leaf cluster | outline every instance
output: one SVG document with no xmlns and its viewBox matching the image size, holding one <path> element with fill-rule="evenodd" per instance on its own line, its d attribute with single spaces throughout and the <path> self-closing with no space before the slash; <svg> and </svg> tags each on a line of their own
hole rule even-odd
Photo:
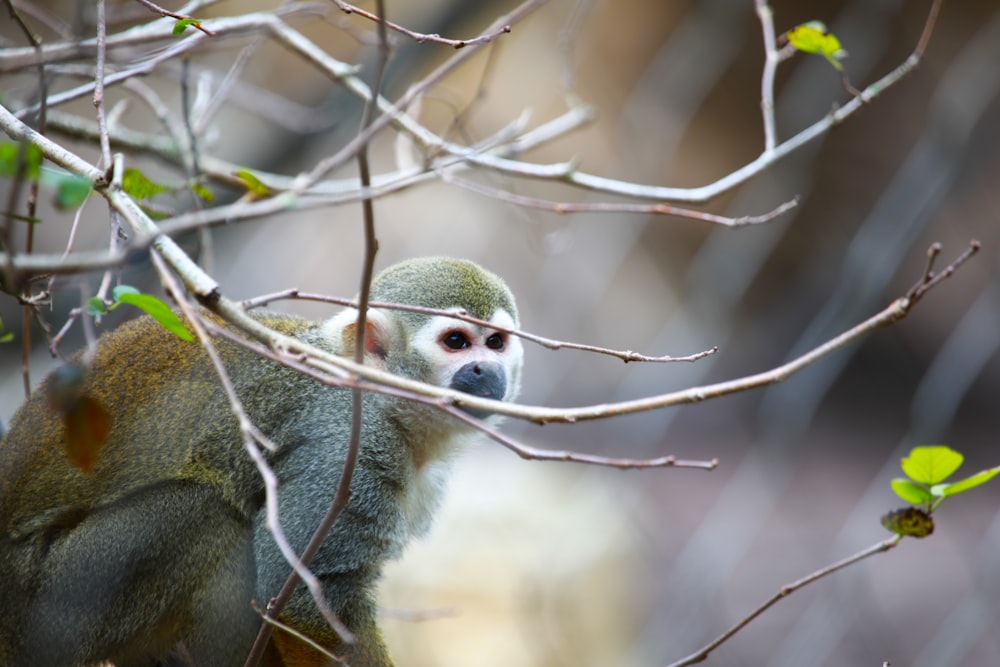
<svg viewBox="0 0 1000 667">
<path fill-rule="evenodd" d="M 931 515 L 945 498 L 959 494 L 982 485 L 1000 473 L 1000 466 L 980 471 L 968 477 L 952 482 L 945 482 L 962 464 L 965 458 L 962 454 L 944 445 L 915 447 L 901 462 L 901 468 L 908 477 L 892 479 L 891 485 L 896 494 L 914 506 L 890 512 L 882 517 L 882 523 L 890 531 L 902 535 L 925 537 L 934 531 Z"/>
<path fill-rule="evenodd" d="M 785 38 L 794 48 L 802 52 L 821 55 L 838 71 L 842 71 L 843 67 L 840 61 L 848 55 L 843 48 L 838 38 L 833 34 L 828 32 L 825 24 L 819 21 L 811 21 L 795 27 L 785 33 Z"/>
</svg>

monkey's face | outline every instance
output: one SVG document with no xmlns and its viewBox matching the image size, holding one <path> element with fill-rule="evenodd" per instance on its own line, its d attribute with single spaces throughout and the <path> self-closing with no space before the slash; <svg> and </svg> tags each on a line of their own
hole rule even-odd
<svg viewBox="0 0 1000 667">
<path fill-rule="evenodd" d="M 411 338 L 410 353 L 421 360 L 423 369 L 418 379 L 479 397 L 497 400 L 512 401 L 519 392 L 523 349 L 520 339 L 501 330 L 481 326 L 442 316 L 428 317 Z M 497 310 L 489 320 L 500 328 L 516 328 L 515 318 L 505 310 Z M 490 412 L 468 409 L 469 413 L 480 418 L 488 416 Z"/>
<path fill-rule="evenodd" d="M 372 282 L 370 300 L 441 310 L 462 310 L 489 324 L 481 326 L 441 315 L 434 316 L 412 311 L 377 308 L 369 308 L 365 336 L 365 362 L 395 374 L 486 399 L 512 401 L 519 392 L 523 350 L 520 339 L 505 332 L 519 327 L 514 297 L 501 278 L 468 261 L 442 257 L 410 259 L 384 270 Z M 336 353 L 349 357 L 355 354 L 357 312 L 347 308 L 323 325 L 320 333 L 328 347 Z M 397 403 L 394 409 L 406 412 L 412 421 L 414 412 L 419 414 L 418 422 L 434 418 L 426 416 L 437 411 L 424 405 L 420 410 L 413 405 L 404 407 Z M 488 417 L 495 423 L 500 417 L 490 417 L 490 412 L 470 409 L 469 413 L 481 418 Z"/>
</svg>

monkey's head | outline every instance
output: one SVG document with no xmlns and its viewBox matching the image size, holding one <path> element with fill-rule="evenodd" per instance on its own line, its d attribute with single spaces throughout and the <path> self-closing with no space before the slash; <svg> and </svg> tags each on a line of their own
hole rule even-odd
<svg viewBox="0 0 1000 667">
<path fill-rule="evenodd" d="M 366 362 L 396 374 L 480 397 L 510 401 L 519 393 L 523 350 L 520 339 L 503 331 L 473 324 L 449 317 L 390 309 L 372 308 L 368 313 L 365 344 Z M 519 322 L 514 297 L 502 279 L 469 261 L 442 257 L 412 259 L 386 269 L 373 279 L 370 297 L 372 301 L 389 302 L 442 310 L 463 310 L 469 316 L 492 323 L 502 328 L 519 328 Z M 348 309 L 331 319 L 324 327 L 324 333 L 334 340 L 338 354 L 354 355 L 356 310 Z M 488 414 L 470 410 L 476 417 L 484 417 Z"/>
</svg>

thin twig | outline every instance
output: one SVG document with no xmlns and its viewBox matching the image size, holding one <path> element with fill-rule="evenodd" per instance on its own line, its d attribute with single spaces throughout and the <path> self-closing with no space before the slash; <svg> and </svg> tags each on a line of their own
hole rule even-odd
<svg viewBox="0 0 1000 667">
<path fill-rule="evenodd" d="M 770 598 L 714 640 L 694 653 L 676 662 L 671 663 L 666 667 L 684 667 L 702 662 L 717 648 L 778 602 L 794 592 L 812 583 L 837 571 L 871 556 L 888 551 L 898 545 L 901 539 L 901 535 L 895 535 L 853 555 L 810 574 L 798 580 L 783 586 Z"/>
<path fill-rule="evenodd" d="M 360 451 L 363 422 L 363 391 L 358 386 L 352 389 L 351 412 L 351 430 L 341 475 L 329 507 L 300 556 L 301 563 L 309 565 L 319 551 L 334 525 L 348 505 L 352 494 L 351 487 Z M 362 198 L 365 249 L 360 291 L 360 305 L 356 321 L 354 363 L 364 365 L 368 297 L 370 289 L 378 243 L 376 238 L 372 197 Z M 373 96 L 363 110 L 360 132 L 366 130 L 372 121 L 389 53 L 383 0 L 376 0 L 377 14 L 382 18 L 378 24 L 379 50 L 372 87 Z M 268 606 L 268 615 L 277 618 L 290 599 L 298 585 L 300 572 L 294 567 L 279 592 Z M 259 664 L 272 632 L 272 624 L 263 623 L 245 665 L 249 667 Z M 368 143 L 360 148 L 357 157 L 362 190 L 367 191 L 372 183 L 368 155 Z"/>
<path fill-rule="evenodd" d="M 350 91 L 364 100 L 376 99 L 383 115 L 374 121 L 335 154 L 319 162 L 306 174 L 302 176 L 297 191 L 304 191 L 331 171 L 341 166 L 354 157 L 363 145 L 367 145 L 376 134 L 389 125 L 395 123 L 409 131 L 414 139 L 428 149 L 443 150 L 463 157 L 469 149 L 444 142 L 403 112 L 430 88 L 463 63 L 475 55 L 486 43 L 476 43 L 449 58 L 413 86 L 394 104 L 378 96 L 372 97 L 371 91 L 364 83 L 353 76 L 353 69 L 349 68 L 341 74 L 338 70 L 344 70 L 344 66 L 339 66 L 323 52 L 317 54 L 314 44 L 297 40 L 298 33 L 282 29 L 280 35 L 293 50 L 306 49 L 302 54 L 318 64 L 329 62 L 337 67 L 330 71 L 330 75 L 340 78 Z M 522 20 L 543 4 L 544 0 L 525 0 L 512 10 L 494 21 L 484 34 L 495 31 L 499 28 Z"/>
<path fill-rule="evenodd" d="M 691 203 L 706 202 L 742 184 L 843 122 L 909 74 L 919 63 L 935 25 L 941 0 L 935 0 L 929 12 L 922 35 L 913 53 L 900 65 L 864 89 L 861 94 L 769 151 L 765 150 L 755 159 L 712 183 L 692 188 L 681 188 L 650 185 L 624 181 L 583 172 L 575 161 L 547 164 L 532 164 L 489 156 L 464 156 L 469 162 L 499 172 L 567 183 L 584 189 L 642 199 Z"/>
<path fill-rule="evenodd" d="M 503 25 L 490 32 L 485 33 L 469 40 L 460 40 L 444 38 L 437 34 L 428 34 L 416 32 L 394 23 L 384 20 L 377 11 L 375 14 L 340 0 L 333 0 L 334 4 L 347 14 L 356 14 L 376 22 L 380 25 L 380 29 L 387 27 L 414 40 L 419 43 L 432 42 L 443 44 L 457 49 L 472 45 L 491 42 L 501 35 L 511 32 L 511 25 Z"/>
<path fill-rule="evenodd" d="M 476 428 L 523 459 L 530 460 L 580 463 L 624 470 L 633 469 L 645 469 L 669 467 L 708 470 L 714 470 L 719 464 L 718 459 L 702 460 L 679 459 L 672 455 L 640 459 L 602 456 L 566 450 L 549 450 L 532 447 L 518 441 L 491 427 L 482 421 L 472 417 L 462 410 L 452 406 L 445 406 L 441 408 L 454 417 Z"/>
<path fill-rule="evenodd" d="M 769 222 L 798 205 L 798 199 L 794 198 L 761 215 L 732 217 L 719 215 L 663 203 L 653 203 L 649 204 L 614 202 L 557 202 L 519 194 L 466 179 L 456 177 L 444 170 L 438 170 L 443 181 L 473 192 L 516 205 L 546 210 L 561 214 L 588 213 L 610 213 L 614 212 L 674 216 L 731 227 L 739 227 Z"/>
<path fill-rule="evenodd" d="M 96 13 L 97 35 L 96 41 L 97 47 L 97 55 L 95 69 L 93 103 L 96 110 L 100 138 L 101 160 L 100 164 L 106 169 L 111 169 L 112 159 L 106 119 L 106 110 L 104 102 L 106 51 L 106 29 L 105 6 L 104 0 L 98 0 Z"/>
<path fill-rule="evenodd" d="M 927 254 L 927 259 L 925 271 L 923 277 L 912 286 L 905 296 L 912 302 L 916 303 L 924 294 L 938 283 L 952 276 L 957 269 L 980 250 L 981 244 L 976 240 L 972 240 L 966 250 L 939 273 L 935 274 L 933 270 L 934 265 L 942 250 L 941 244 L 936 242 L 929 247 Z"/>
<path fill-rule="evenodd" d="M 373 301 L 368 303 L 369 308 L 382 308 L 417 313 L 430 316 L 441 316 L 448 317 L 489 329 L 513 335 L 551 350 L 572 349 L 606 355 L 615 357 L 625 362 L 662 363 L 696 361 L 717 352 L 719 348 L 715 347 L 685 356 L 673 356 L 669 355 L 649 356 L 629 350 L 617 350 L 585 344 L 558 340 L 544 337 L 518 329 L 508 327 L 470 316 L 465 310 L 446 310 L 389 302 Z M 266 305 L 274 301 L 286 299 L 296 299 L 329 303 L 359 309 L 359 301 L 303 291 L 293 288 L 241 301 L 241 306 L 247 310 Z"/>
<path fill-rule="evenodd" d="M 5 0 L 9 14 L 21 30 L 30 45 L 38 72 L 38 89 L 39 99 L 37 124 L 38 132 L 42 134 L 46 132 L 48 105 L 48 80 L 43 62 L 41 39 L 30 30 L 11 0 Z M 28 171 L 27 153 L 23 144 L 18 147 L 17 166 L 6 207 L 6 214 L 0 222 L 0 246 L 13 252 L 11 230 L 17 205 Z M 22 312 L 21 371 L 23 393 L 26 399 L 31 393 L 30 359 L 32 333 L 30 324 L 36 312 L 33 305 L 23 300 Z M 38 179 L 29 179 L 26 213 L 27 225 L 24 252 L 29 255 L 33 252 L 36 214 L 39 189 Z M 9 258 L 4 264 L 4 272 L 11 290 L 16 289 L 18 284 Z"/>
<path fill-rule="evenodd" d="M 261 617 L 263 622 L 268 625 L 287 633 L 313 648 L 320 653 L 324 655 L 332 661 L 340 665 L 344 665 L 344 661 L 304 633 L 289 625 L 282 622 L 271 615 L 270 612 L 261 609 L 253 600 L 251 604 L 254 609 Z"/>
<path fill-rule="evenodd" d="M 403 110 L 442 77 L 467 59 L 473 49 L 464 49 L 412 88 L 394 105 L 379 98 L 379 107 L 384 115 L 335 155 L 319 163 L 306 175 L 299 179 L 295 192 L 304 192 L 331 170 L 346 163 L 375 134 L 391 123 L 408 132 L 428 149 L 445 152 L 473 165 L 514 175 L 561 181 L 581 188 L 640 199 L 691 203 L 708 201 L 746 181 L 845 120 L 908 74 L 918 63 L 935 25 L 940 0 L 935 0 L 916 48 L 906 61 L 862 91 L 860 95 L 771 150 L 765 150 L 757 158 L 708 185 L 692 188 L 676 188 L 621 181 L 582 172 L 574 161 L 551 164 L 533 164 L 492 155 L 470 152 L 468 148 L 444 141 L 406 115 Z M 354 74 L 354 68 L 335 60 L 271 13 L 260 13 L 212 20 L 218 33 L 235 33 L 253 29 L 267 29 L 284 44 L 347 86 L 350 91 L 364 100 L 371 98 L 371 91 Z M 106 78 L 105 84 L 150 71 L 155 65 L 197 45 L 199 34 L 194 34 L 169 47 L 165 51 L 137 66 Z M 116 45 L 126 45 L 167 36 L 162 26 L 142 26 L 124 32 L 113 40 Z M 537 7 L 542 0 L 527 0 L 485 32 L 515 22 Z M 42 57 L 47 60 L 89 48 L 90 42 L 42 48 Z M 0 62 L 0 70 L 6 70 L 26 56 L 12 48 Z M 50 103 L 64 102 L 69 94 L 83 94 L 78 90 L 50 97 Z M 287 11 L 303 11 L 300 5 L 292 5 Z M 17 112 L 19 116 L 30 111 L 30 107 Z"/>
<path fill-rule="evenodd" d="M 189 25 L 201 31 L 207 35 L 214 37 L 216 33 L 204 27 L 200 21 L 189 15 L 185 14 L 175 13 L 157 5 L 149 0 L 134 0 L 152 11 L 162 16 L 173 18 L 179 20 L 188 20 L 192 21 Z"/>
<path fill-rule="evenodd" d="M 285 349 L 279 352 L 256 341 L 246 339 L 234 331 L 220 327 L 213 333 L 228 339 L 231 343 L 245 348 L 259 355 L 296 371 L 330 387 L 364 390 L 426 405 L 444 412 L 478 430 L 525 460 L 572 462 L 621 469 L 646 469 L 667 467 L 712 470 L 718 466 L 718 459 L 702 460 L 680 459 L 672 455 L 649 458 L 633 458 L 609 457 L 566 450 L 547 450 L 525 444 L 493 428 L 484 421 L 474 418 L 451 401 L 420 393 L 365 381 L 355 375 L 347 374 L 327 360 Z"/>
<path fill-rule="evenodd" d="M 157 227 L 130 197 L 115 189 L 99 188 L 98 192 L 143 235 L 153 239 L 152 245 L 160 249 L 187 283 L 188 288 L 206 305 L 251 335 L 274 345 L 309 355 L 372 382 L 442 399 L 463 407 L 517 417 L 538 423 L 572 422 L 638 412 L 705 400 L 779 382 L 877 328 L 891 324 L 905 318 L 915 302 L 905 297 L 898 299 L 883 310 L 862 323 L 790 362 L 766 372 L 730 381 L 618 403 L 563 409 L 516 405 L 472 396 L 406 379 L 326 353 L 300 341 L 270 330 L 251 318 L 238 306 L 221 295 L 218 284 L 199 267 L 169 238 L 162 235 Z M 69 151 L 29 128 L 0 105 L 0 125 L 14 140 L 24 140 L 37 145 L 50 160 L 96 183 L 101 182 L 102 172 Z"/>
<path fill-rule="evenodd" d="M 632 400 L 572 408 L 550 408 L 538 406 L 527 406 L 474 397 L 451 390 L 431 386 L 358 365 L 348 360 L 330 355 L 289 337 L 277 335 L 254 321 L 247 321 L 243 309 L 222 298 L 214 305 L 223 317 L 270 344 L 315 358 L 374 383 L 441 400 L 462 407 L 524 419 L 540 424 L 551 423 L 570 423 L 635 413 L 698 402 L 778 383 L 851 343 L 878 329 L 895 323 L 905 318 L 917 301 L 904 296 L 895 300 L 884 309 L 848 330 L 782 365 L 760 373 L 736 379 Z"/>
<path fill-rule="evenodd" d="M 780 60 L 777 48 L 773 20 L 773 12 L 766 0 L 755 0 L 756 10 L 762 28 L 765 59 L 761 80 L 761 108 L 764 131 L 764 152 L 772 151 L 776 144 L 777 136 L 775 118 L 774 83 L 777 66 Z"/>
</svg>

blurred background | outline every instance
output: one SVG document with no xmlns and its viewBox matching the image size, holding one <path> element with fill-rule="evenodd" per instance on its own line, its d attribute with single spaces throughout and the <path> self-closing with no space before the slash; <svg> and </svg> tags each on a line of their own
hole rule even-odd
<svg viewBox="0 0 1000 667">
<path fill-rule="evenodd" d="M 624 471 L 524 460 L 492 444 L 459 459 L 449 493 L 433 533 L 390 568 L 381 590 L 387 638 L 400 666 L 645 666 L 672 663 L 713 639 L 784 585 L 889 536 L 878 517 L 902 504 L 888 486 L 913 446 L 945 443 L 967 455 L 960 476 L 1000 463 L 1000 12 L 995 2 L 946 1 L 924 60 L 914 72 L 842 125 L 704 209 L 732 216 L 761 214 L 798 195 L 800 207 L 764 225 L 727 229 L 689 220 L 633 214 L 559 214 L 514 205 L 436 182 L 376 201 L 380 267 L 417 254 L 468 256 L 503 275 L 517 294 L 524 328 L 544 336 L 652 354 L 685 355 L 718 345 L 718 354 L 693 364 L 627 365 L 607 357 L 528 346 L 522 402 L 550 406 L 577 406 L 642 397 L 766 370 L 832 337 L 886 306 L 920 278 L 930 243 L 943 243 L 942 265 L 978 238 L 981 253 L 922 301 L 908 319 L 838 353 L 779 385 L 697 405 L 571 426 L 507 423 L 505 431 L 534 446 L 631 457 L 719 458 L 719 469 Z M 484 140 L 529 108 L 537 125 L 581 102 L 595 108 L 595 122 L 524 157 L 542 164 L 577 159 L 584 171 L 639 183 L 692 187 L 712 182 L 755 158 L 764 146 L 760 113 L 761 31 L 751 0 L 685 2 L 552 0 L 433 89 L 419 110 L 422 123 L 459 141 Z M 1000 482 L 944 503 L 933 535 L 855 565 L 792 595 L 711 655 L 707 664 L 741 666 L 984 665 L 1000 663 Z M 207 133 L 205 151 L 248 167 L 294 175 L 345 144 L 356 132 L 360 108 L 355 98 L 271 40 L 255 47 L 240 81 Z M 291 287 L 346 296 L 357 290 L 362 248 L 360 206 L 351 205 L 285 214 L 214 230 L 210 250 L 195 237 L 184 244 L 203 253 L 227 295 L 240 299 Z M 859 89 L 905 61 L 921 34 L 930 1 L 869 0 L 800 2 L 771 2 L 779 33 L 807 20 L 822 19 L 850 53 L 844 66 Z M 848 100 L 835 71 L 821 57 L 800 55 L 779 67 L 776 96 L 779 140 L 787 139 Z M 514 3 L 450 0 L 388 1 L 389 19 L 421 32 L 471 39 Z M 372 24 L 321 5 L 330 17 L 289 21 L 311 39 L 370 78 L 374 54 Z M 385 89 L 393 98 L 454 52 L 447 46 L 397 38 Z M 16 2 L 47 40 L 56 42 L 55 17 L 67 34 L 93 35 L 90 3 Z M 479 171 L 468 177 L 511 192 L 558 201 L 614 201 L 601 194 Z M 7 421 L 22 399 L 19 339 L 0 348 L 0 416 Z M 220 80 L 252 37 L 221 40 L 191 57 L 189 66 Z M 63 250 L 71 217 L 42 201 L 36 251 Z M 58 327 L 100 276 L 60 278 L 50 319 Z M 106 247 L 107 208 L 93 197 L 84 212 L 77 248 Z M 29 104 L 36 81 L 24 72 L 0 74 L 5 105 Z M 180 105 L 176 62 L 144 79 L 175 113 Z M 125 127 L 156 132 L 154 114 L 134 100 L 119 117 Z M 266 2 L 219 2 L 197 13 L 206 17 L 275 8 Z M 392 134 L 372 144 L 375 172 L 395 169 Z M 165 180 L 183 177 L 166 163 L 138 155 L 131 163 Z M 128 267 L 124 281 L 157 289 L 145 258 Z M 53 365 L 37 328 L 33 382 Z M 20 311 L 11 298 L 0 300 L 0 318 L 18 333 Z M 109 3 L 116 17 L 149 20 L 138 3 Z M 330 307 L 286 301 L 280 307 L 324 318 Z M 94 109 L 86 97 L 59 109 L 90 120 Z M 24 46 L 23 36 L 5 21 L 0 47 Z M 98 156 L 93 144 L 52 133 L 91 160 Z M 110 104 L 131 97 L 127 90 L 112 88 Z M 54 89 L 80 83 L 64 72 Z"/>
</svg>

